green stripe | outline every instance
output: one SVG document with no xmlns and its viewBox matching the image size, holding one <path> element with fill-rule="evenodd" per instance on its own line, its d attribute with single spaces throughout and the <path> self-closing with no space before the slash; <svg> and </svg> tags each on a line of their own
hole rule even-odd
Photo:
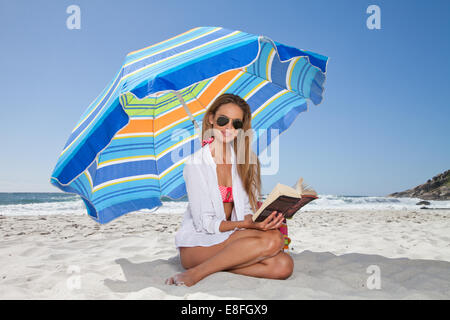
<svg viewBox="0 0 450 320">
<path fill-rule="evenodd" d="M 163 95 L 156 98 L 154 97 L 150 97 L 142 99 L 138 99 L 132 93 L 127 93 L 123 95 L 124 100 L 122 100 L 125 110 L 129 116 L 157 116 L 172 109 L 180 104 L 180 103 L 176 97 L 173 93 L 167 93 Z M 191 102 L 208 84 L 211 80 L 205 80 L 181 91 L 181 93 L 186 103 Z M 166 102 L 172 99 L 174 100 L 168 103 Z M 189 95 L 185 95 L 185 94 L 190 91 Z M 134 106 L 140 109 L 133 109 Z M 194 88 L 191 92 L 190 88 Z M 156 100 L 158 102 L 156 105 Z M 166 105 L 162 105 L 166 103 Z"/>
</svg>

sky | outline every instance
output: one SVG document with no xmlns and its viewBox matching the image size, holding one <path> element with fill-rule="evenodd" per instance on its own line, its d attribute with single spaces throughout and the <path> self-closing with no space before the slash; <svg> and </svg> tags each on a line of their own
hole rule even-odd
<svg viewBox="0 0 450 320">
<path fill-rule="evenodd" d="M 381 196 L 411 188 L 450 168 L 450 92 L 449 87 L 450 57 L 450 0 L 419 1 L 311 0 L 272 1 L 260 0 L 124 1 L 83 0 L 47 1 L 0 0 L 0 88 L 1 92 L 0 113 L 0 192 L 60 192 L 48 182 L 59 155 L 74 126 L 84 111 L 110 81 L 122 64 L 127 53 L 167 39 L 198 26 L 217 26 L 266 36 L 283 44 L 329 56 L 323 103 L 317 106 L 310 103 L 308 111 L 300 114 L 292 126 L 280 136 L 280 167 L 276 174 L 262 176 L 263 193 L 268 193 L 278 182 L 292 186 L 300 176 L 320 194 Z M 79 6 L 81 14 L 81 29 L 67 29 L 66 22 L 70 14 L 65 11 L 71 5 Z M 366 22 L 372 14 L 365 11 L 371 4 L 380 7 L 381 29 L 369 29 Z"/>
</svg>

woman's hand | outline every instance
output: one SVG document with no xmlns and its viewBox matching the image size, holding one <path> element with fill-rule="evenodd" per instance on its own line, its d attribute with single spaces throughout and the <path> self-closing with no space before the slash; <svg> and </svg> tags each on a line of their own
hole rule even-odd
<svg viewBox="0 0 450 320">
<path fill-rule="evenodd" d="M 253 215 L 246 215 L 244 218 L 244 228 L 251 229 L 255 229 L 265 231 L 273 229 L 277 229 L 280 228 L 283 222 L 284 218 L 284 216 L 280 213 L 275 210 L 263 221 L 261 222 L 254 222 L 252 218 Z"/>
</svg>

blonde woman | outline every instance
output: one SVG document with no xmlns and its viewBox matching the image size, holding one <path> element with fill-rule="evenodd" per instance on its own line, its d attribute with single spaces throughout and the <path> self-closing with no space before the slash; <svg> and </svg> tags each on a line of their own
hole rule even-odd
<svg viewBox="0 0 450 320">
<path fill-rule="evenodd" d="M 214 272 L 225 271 L 255 277 L 277 279 L 287 279 L 293 272 L 293 261 L 289 254 L 283 252 L 284 239 L 279 229 L 283 221 L 283 216 L 275 211 L 263 222 L 253 222 L 252 215 L 257 209 L 258 196 L 261 188 L 260 171 L 260 164 L 256 155 L 251 149 L 251 135 L 251 109 L 245 100 L 234 94 L 223 94 L 216 99 L 208 109 L 204 117 L 202 127 L 203 147 L 186 159 L 183 172 L 189 203 L 181 225 L 175 237 L 176 246 L 179 251 L 181 263 L 186 271 L 166 279 L 166 284 L 191 286 Z"/>
</svg>

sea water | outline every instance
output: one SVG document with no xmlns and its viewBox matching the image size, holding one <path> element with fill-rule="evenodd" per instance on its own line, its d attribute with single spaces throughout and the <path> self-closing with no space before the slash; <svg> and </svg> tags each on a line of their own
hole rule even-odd
<svg viewBox="0 0 450 320">
<path fill-rule="evenodd" d="M 79 215 L 86 214 L 86 210 L 83 202 L 78 195 L 63 193 L 0 193 L 0 215 L 8 216 L 25 215 L 56 215 L 60 214 Z M 396 198 L 377 196 L 337 195 L 319 195 L 319 198 L 311 202 L 300 210 L 305 211 L 328 210 L 408 210 L 419 209 L 423 207 L 431 208 L 441 208 L 450 209 L 450 201 L 437 201 L 429 200 L 430 205 L 415 205 L 422 199 L 416 198 Z M 161 213 L 166 214 L 183 214 L 188 204 L 186 198 L 178 201 L 163 198 L 161 207 L 156 210 L 144 209 L 140 212 L 151 212 L 155 214 Z"/>
</svg>

